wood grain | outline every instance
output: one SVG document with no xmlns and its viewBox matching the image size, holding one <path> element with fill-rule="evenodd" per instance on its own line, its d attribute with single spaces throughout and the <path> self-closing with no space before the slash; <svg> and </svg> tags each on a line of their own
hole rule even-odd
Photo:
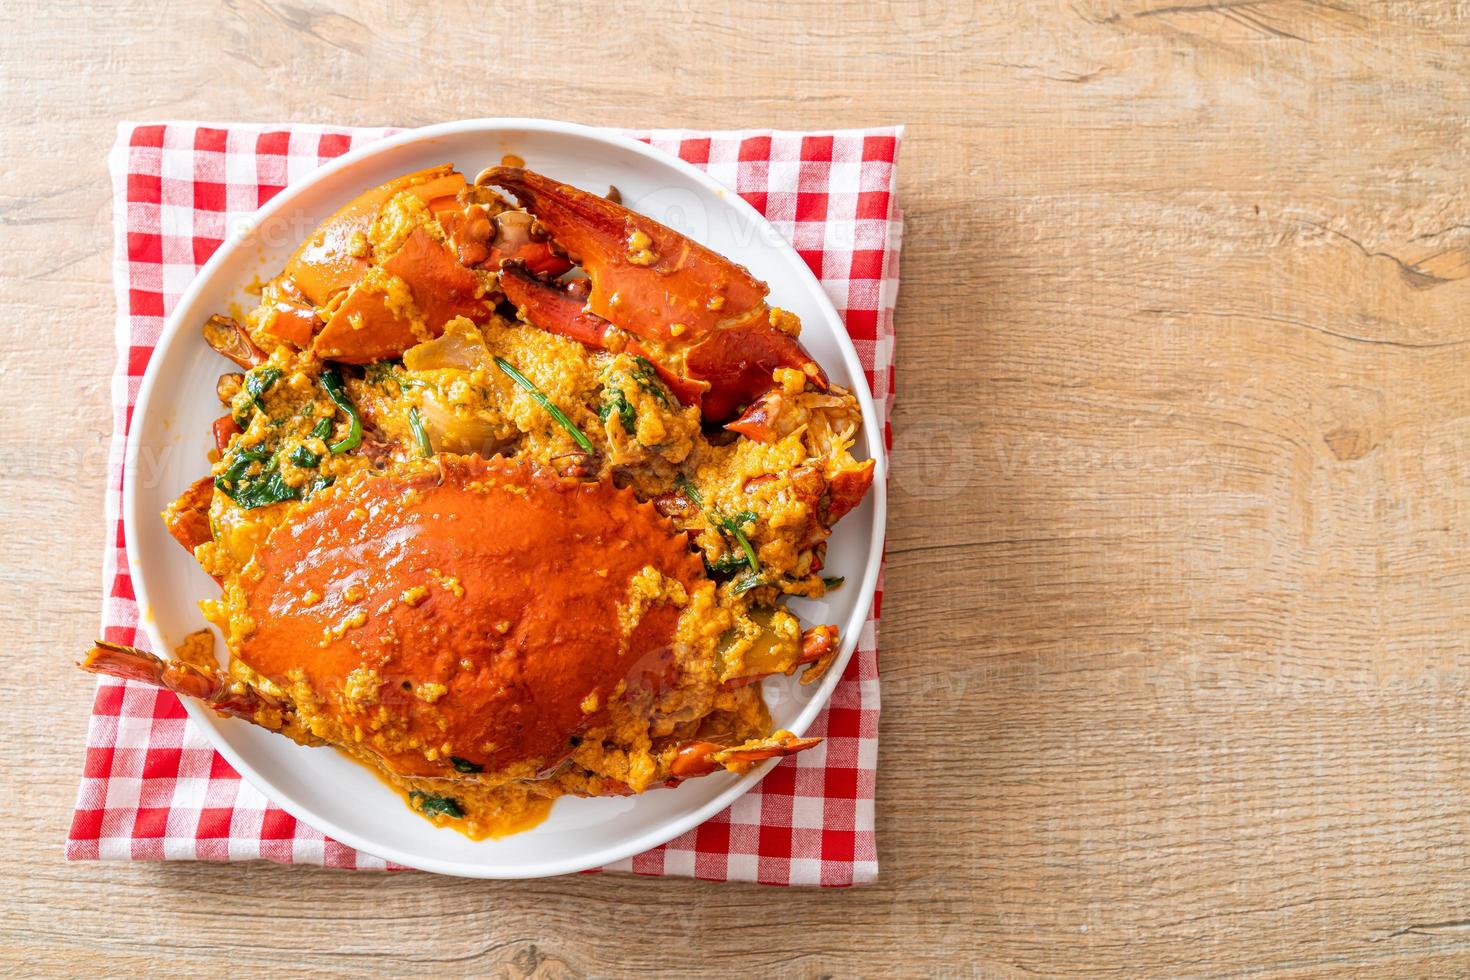
<svg viewBox="0 0 1470 980">
<path fill-rule="evenodd" d="M 0 692 L 9 707 L 0 755 L 9 854 L 0 873 L 0 970 L 19 973 L 625 975 L 659 968 L 686 975 L 1461 974 L 1470 967 L 1470 343 L 1464 313 L 1470 293 L 1470 19 L 1458 2 L 1038 0 L 743 5 L 523 2 L 496 12 L 463 2 L 393 8 L 236 0 L 220 5 L 11 1 L 0 41 L 0 259 L 4 260 L 0 403 L 1 629 L 13 638 Z M 899 192 L 908 217 L 899 328 L 894 500 L 882 645 L 884 704 L 879 788 L 881 883 L 841 894 L 603 876 L 502 884 L 245 865 L 68 865 L 61 860 L 91 685 L 69 666 L 97 624 L 112 305 L 106 154 L 117 118 L 285 119 L 399 125 L 512 113 L 621 125 L 822 127 L 907 122 Z"/>
</svg>

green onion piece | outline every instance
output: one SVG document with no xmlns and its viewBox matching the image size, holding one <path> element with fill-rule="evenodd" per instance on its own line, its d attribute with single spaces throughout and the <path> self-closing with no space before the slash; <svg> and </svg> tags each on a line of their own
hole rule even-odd
<svg viewBox="0 0 1470 980">
<path fill-rule="evenodd" d="M 362 428 L 360 415 L 347 393 L 341 377 L 334 368 L 327 368 L 321 375 L 322 384 L 332 402 L 350 418 L 350 426 L 348 434 L 341 440 L 328 447 L 332 454 L 339 454 L 357 448 L 362 440 Z"/>
<path fill-rule="evenodd" d="M 499 369 L 530 394 L 534 400 L 560 424 L 586 452 L 596 453 L 596 448 L 584 433 L 572 423 L 568 417 L 532 382 L 503 358 L 496 356 L 494 360 Z"/>
<path fill-rule="evenodd" d="M 845 577 L 841 576 L 825 577 L 821 578 L 827 590 L 833 590 L 840 587 L 845 582 Z"/>
<path fill-rule="evenodd" d="M 408 416 L 408 420 L 418 447 L 421 456 L 427 458 L 433 456 L 433 448 L 418 411 L 416 407 L 411 407 Z"/>
</svg>

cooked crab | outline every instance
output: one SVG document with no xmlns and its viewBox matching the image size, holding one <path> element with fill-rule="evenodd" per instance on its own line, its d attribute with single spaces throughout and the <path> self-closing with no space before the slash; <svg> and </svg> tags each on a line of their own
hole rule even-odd
<svg viewBox="0 0 1470 980">
<path fill-rule="evenodd" d="M 244 322 L 211 317 L 204 339 L 244 371 L 224 374 L 216 390 L 229 411 L 213 425 L 219 460 L 164 513 L 169 530 L 222 586 L 204 609 L 228 645 L 228 667 L 195 653 L 169 663 L 144 652 L 99 642 L 82 667 L 156 684 L 308 744 L 331 744 L 379 771 L 424 815 L 475 835 L 506 833 L 535 823 L 557 796 L 625 794 L 804 750 L 819 741 L 773 730 L 756 679 L 779 673 L 819 678 L 839 652 L 835 627 L 803 627 L 780 603 L 784 595 L 819 596 L 838 581 L 821 577 L 830 527 L 863 498 L 874 466 L 850 455 L 861 417 L 852 394 L 831 383 L 796 341 L 796 318 L 766 305 L 764 283 L 684 236 L 614 203 L 521 169 L 491 168 L 474 185 L 446 166 L 392 180 L 344 206 L 305 241 Z M 525 210 L 510 207 L 489 185 L 513 195 Z"/>
</svg>

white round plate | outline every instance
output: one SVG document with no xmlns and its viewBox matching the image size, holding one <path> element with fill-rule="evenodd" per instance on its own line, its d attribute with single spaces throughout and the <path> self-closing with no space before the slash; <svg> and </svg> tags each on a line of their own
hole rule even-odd
<svg viewBox="0 0 1470 980">
<path fill-rule="evenodd" d="M 858 452 L 878 459 L 874 488 L 862 505 L 839 525 L 828 547 L 828 569 L 848 581 L 823 600 L 793 602 L 792 608 L 806 623 L 836 623 L 843 638 L 841 654 L 819 686 L 804 689 L 786 677 L 765 682 L 774 724 L 802 734 L 827 701 L 851 655 L 875 590 L 884 532 L 886 463 L 872 399 L 857 357 L 834 308 L 801 258 L 751 206 L 692 166 L 635 141 L 573 124 L 523 119 L 488 119 L 449 123 L 400 134 L 347 154 L 291 185 L 229 236 L 183 295 L 154 353 L 140 390 L 128 450 L 123 509 L 133 577 L 145 627 L 155 650 L 164 654 L 205 623 L 196 603 L 217 594 L 217 587 L 166 533 L 159 512 L 192 481 L 207 472 L 208 422 L 220 413 L 214 382 L 228 366 L 203 343 L 198 329 L 208 315 L 254 304 L 244 287 L 258 274 L 268 279 L 309 232 L 347 199 L 394 176 L 450 161 L 469 176 L 513 152 L 538 171 L 595 192 L 616 184 L 627 205 L 687 234 L 747 267 L 770 285 L 772 302 L 801 316 L 803 343 L 834 381 L 855 390 L 866 422 Z M 330 748 L 307 748 L 244 722 L 223 719 L 186 699 L 188 713 L 241 775 L 299 820 L 346 844 L 393 862 L 433 872 L 487 878 L 554 876 L 609 864 L 664 843 L 721 811 L 757 783 L 774 762 L 739 777 L 725 772 L 630 798 L 559 799 L 544 824 L 500 840 L 473 841 L 421 819 L 369 771 Z"/>
</svg>

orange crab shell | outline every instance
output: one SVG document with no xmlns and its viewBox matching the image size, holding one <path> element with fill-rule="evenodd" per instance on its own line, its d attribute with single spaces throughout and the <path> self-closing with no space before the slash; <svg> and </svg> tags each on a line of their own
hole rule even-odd
<svg viewBox="0 0 1470 980">
<path fill-rule="evenodd" d="M 259 575 L 242 575 L 244 613 L 255 625 L 238 650 L 240 660 L 285 688 L 304 682 L 324 713 L 394 770 L 405 775 L 454 776 L 450 757 L 492 773 L 541 771 L 569 755 L 574 737 L 606 718 L 608 701 L 626 690 L 657 690 L 675 681 L 674 640 L 680 610 L 667 598 L 653 602 L 627 637 L 622 622 L 631 579 L 648 566 L 691 591 L 706 578 L 686 538 L 649 506 L 608 482 L 575 482 L 512 460 L 441 456 L 441 466 L 423 464 L 409 475 L 370 477 L 321 492 L 271 535 L 258 554 Z"/>
<path fill-rule="evenodd" d="M 396 356 L 422 339 L 412 320 L 380 290 L 363 281 L 372 267 L 365 250 L 367 232 L 385 204 L 401 192 L 416 195 L 436 215 L 447 219 L 460 211 L 459 193 L 467 187 L 464 177 L 447 164 L 390 180 L 354 198 L 322 223 L 292 256 L 276 283 L 278 289 L 267 321 L 271 335 L 302 349 L 313 346 L 319 356 L 358 365 Z M 423 318 L 422 329 L 437 337 L 447 321 L 463 315 L 478 323 L 488 318 L 490 307 L 482 300 L 479 279 L 459 262 L 452 250 L 418 227 L 392 256 L 381 262 L 383 270 L 403 281 Z M 324 327 L 315 308 L 328 306 L 341 296 L 341 301 Z"/>
<path fill-rule="evenodd" d="M 369 268 L 369 263 L 354 246 L 355 236 L 365 236 L 372 222 L 384 205 L 400 192 L 411 191 L 435 211 L 455 207 L 456 194 L 466 186 L 464 177 L 447 164 L 394 178 L 354 198 L 323 222 L 297 249 L 285 266 L 284 275 L 293 282 L 313 305 L 322 306 L 337 293 L 355 284 Z"/>
<path fill-rule="evenodd" d="M 459 263 L 450 249 L 436 241 L 422 226 L 409 234 L 398 252 L 381 264 L 384 270 L 402 279 L 424 319 L 424 326 L 433 337 L 441 335 L 446 323 L 462 315 L 479 324 L 489 318 L 489 306 L 476 296 L 480 286 L 474 274 Z M 424 338 L 417 335 L 412 320 L 401 316 L 383 293 L 358 285 L 351 288 L 333 317 L 316 335 L 315 350 L 319 356 L 353 364 L 365 364 L 398 356 Z"/>
</svg>

